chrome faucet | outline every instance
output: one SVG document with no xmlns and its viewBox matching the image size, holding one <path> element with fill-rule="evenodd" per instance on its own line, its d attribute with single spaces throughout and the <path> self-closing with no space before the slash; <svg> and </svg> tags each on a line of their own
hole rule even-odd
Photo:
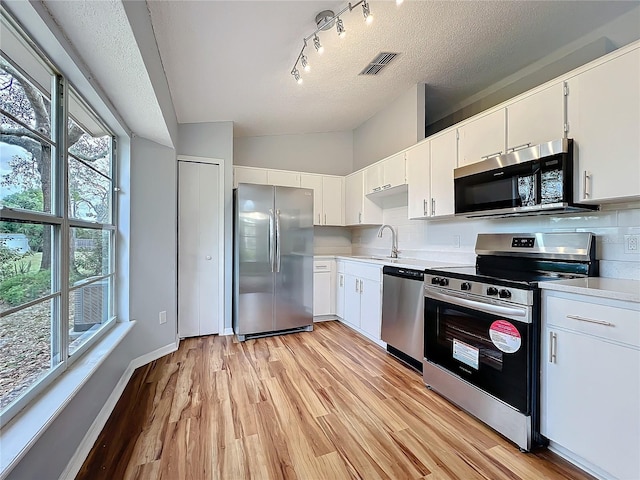
<svg viewBox="0 0 640 480">
<path fill-rule="evenodd" d="M 386 228 L 390 229 L 392 234 L 392 242 L 391 253 L 390 257 L 393 258 L 397 258 L 398 256 L 397 240 L 396 233 L 395 229 L 390 225 L 386 224 L 383 224 L 378 231 L 377 235 L 380 239 L 382 236 L 383 230 Z"/>
</svg>

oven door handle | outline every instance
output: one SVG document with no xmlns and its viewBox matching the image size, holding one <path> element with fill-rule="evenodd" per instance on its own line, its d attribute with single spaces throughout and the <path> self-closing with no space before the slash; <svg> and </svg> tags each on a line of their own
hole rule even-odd
<svg viewBox="0 0 640 480">
<path fill-rule="evenodd" d="M 433 290 L 428 290 L 425 297 L 432 299 L 437 300 L 455 305 L 471 308 L 487 313 L 512 317 L 522 317 L 522 322 L 530 323 L 531 321 L 527 307 L 521 308 L 501 306 L 473 300 L 467 298 L 463 298 L 455 294 L 451 293 L 444 294 Z"/>
</svg>

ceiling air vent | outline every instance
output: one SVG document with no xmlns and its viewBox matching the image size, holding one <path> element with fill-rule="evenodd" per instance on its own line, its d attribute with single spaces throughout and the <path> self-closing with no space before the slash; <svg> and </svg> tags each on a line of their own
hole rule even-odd
<svg viewBox="0 0 640 480">
<path fill-rule="evenodd" d="M 399 53 L 387 52 L 380 52 L 360 73 L 360 75 L 377 75 L 395 58 L 399 55 Z"/>
</svg>

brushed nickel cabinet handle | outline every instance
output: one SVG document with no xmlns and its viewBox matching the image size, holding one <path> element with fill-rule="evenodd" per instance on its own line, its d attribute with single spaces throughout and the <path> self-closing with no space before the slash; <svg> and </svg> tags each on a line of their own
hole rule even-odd
<svg viewBox="0 0 640 480">
<path fill-rule="evenodd" d="M 613 327 L 616 326 L 612 323 L 605 321 L 587 318 L 588 317 L 584 317 L 577 315 L 566 315 L 567 318 L 585 322 L 590 323 L 606 326 L 610 326 Z"/>
<path fill-rule="evenodd" d="M 591 178 L 592 177 L 591 172 L 585 170 L 583 173 L 583 199 L 586 199 L 591 196 L 591 193 L 588 187 L 589 187 L 590 182 Z"/>
<path fill-rule="evenodd" d="M 550 332 L 549 337 L 549 362 L 552 363 L 556 363 L 557 357 L 557 337 L 556 333 L 552 332 Z"/>
<path fill-rule="evenodd" d="M 435 216 L 436 208 L 435 210 L 436 202 L 435 198 L 431 198 L 431 216 Z"/>
<path fill-rule="evenodd" d="M 426 216 L 428 215 L 427 208 L 427 201 L 425 198 L 423 201 L 423 215 Z"/>
</svg>

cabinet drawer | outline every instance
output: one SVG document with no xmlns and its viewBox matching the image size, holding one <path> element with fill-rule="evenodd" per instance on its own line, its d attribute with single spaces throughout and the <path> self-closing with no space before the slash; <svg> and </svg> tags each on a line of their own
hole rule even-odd
<svg viewBox="0 0 640 480">
<path fill-rule="evenodd" d="M 636 309 L 628 309 L 588 302 L 583 300 L 584 296 L 579 300 L 573 300 L 551 296 L 544 296 L 543 313 L 547 326 L 555 326 L 612 340 L 640 348 L 640 311 Z"/>
<path fill-rule="evenodd" d="M 331 271 L 331 267 L 332 261 L 330 260 L 314 260 L 314 272 L 329 272 Z"/>
<path fill-rule="evenodd" d="M 369 279 L 375 281 L 380 282 L 381 278 L 381 267 L 379 266 L 360 264 L 362 263 L 356 263 L 346 262 L 345 273 L 362 279 Z"/>
</svg>

